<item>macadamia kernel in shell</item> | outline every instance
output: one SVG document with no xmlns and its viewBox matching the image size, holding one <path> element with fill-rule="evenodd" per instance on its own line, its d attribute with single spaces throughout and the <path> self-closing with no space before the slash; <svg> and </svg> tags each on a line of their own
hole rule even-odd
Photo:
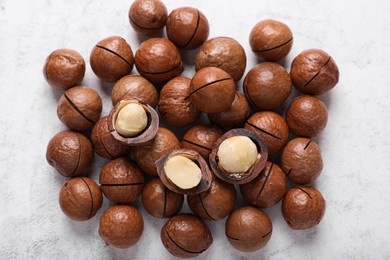
<svg viewBox="0 0 390 260">
<path fill-rule="evenodd" d="M 117 116 L 115 120 L 115 128 L 119 134 L 125 137 L 132 137 L 136 136 L 142 132 L 146 128 L 148 120 L 147 115 L 144 108 L 140 105 L 136 103 L 128 103 L 123 106 L 119 111 Z"/>
<path fill-rule="evenodd" d="M 201 170 L 195 162 L 188 158 L 180 155 L 176 155 L 168 159 L 164 167 L 167 176 L 170 181 L 177 186 L 182 189 L 189 189 L 195 187 L 200 183 L 202 176 Z"/>
</svg>

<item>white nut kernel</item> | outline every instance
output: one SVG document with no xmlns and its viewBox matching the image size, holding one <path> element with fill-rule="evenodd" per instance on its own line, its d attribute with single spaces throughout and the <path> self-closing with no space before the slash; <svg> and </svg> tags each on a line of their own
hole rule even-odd
<svg viewBox="0 0 390 260">
<path fill-rule="evenodd" d="M 136 103 L 128 103 L 120 109 L 115 122 L 115 128 L 117 132 L 121 135 L 125 137 L 132 137 L 136 136 L 142 132 L 146 128 L 148 120 L 146 112 L 144 108 L 140 104 Z"/>
<path fill-rule="evenodd" d="M 180 155 L 171 156 L 167 161 L 164 166 L 165 173 L 167 177 L 173 184 L 182 189 L 190 189 L 197 186 L 200 182 L 202 177 L 201 170 L 197 164 L 193 161 L 185 156 Z"/>
<path fill-rule="evenodd" d="M 235 136 L 225 139 L 220 145 L 217 154 L 219 161 L 219 166 L 224 170 L 230 173 L 240 173 L 247 172 L 261 155 L 258 153 L 257 148 L 254 142 L 249 138 L 245 136 Z"/>
</svg>

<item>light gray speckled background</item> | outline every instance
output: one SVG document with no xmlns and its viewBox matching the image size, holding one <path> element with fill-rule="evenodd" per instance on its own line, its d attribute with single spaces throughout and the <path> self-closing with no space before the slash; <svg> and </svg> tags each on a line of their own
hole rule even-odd
<svg viewBox="0 0 390 260">
<path fill-rule="evenodd" d="M 256 62 L 247 40 L 251 27 L 260 19 L 271 18 L 283 21 L 291 27 L 295 36 L 293 50 L 285 61 L 286 68 L 298 53 L 307 48 L 322 48 L 331 54 L 338 64 L 341 72 L 339 85 L 330 93 L 322 96 L 329 109 L 329 120 L 327 128 L 319 138 L 325 164 L 323 173 L 315 184 L 327 200 L 327 212 L 320 225 L 308 231 L 293 231 L 288 228 L 281 215 L 279 206 L 266 211 L 273 220 L 274 230 L 271 240 L 265 248 L 255 253 L 245 254 L 231 248 L 224 236 L 224 221 L 209 224 L 214 237 L 214 244 L 198 258 L 201 259 L 390 259 L 390 201 L 389 191 L 390 175 L 390 87 L 390 2 L 383 0 L 370 4 L 364 0 L 328 1 L 251 0 L 241 1 L 225 0 L 203 1 L 167 0 L 166 4 L 169 10 L 186 5 L 198 7 L 208 17 L 211 28 L 210 37 L 229 36 L 238 40 L 246 49 L 248 60 L 247 72 Z M 96 217 L 87 222 L 74 222 L 65 217 L 59 208 L 57 198 L 63 179 L 45 161 L 46 142 L 58 131 L 65 129 L 56 117 L 56 103 L 61 93 L 51 90 L 42 76 L 42 67 L 47 55 L 55 49 L 64 47 L 78 50 L 88 62 L 84 84 L 100 92 L 104 100 L 104 115 L 110 110 L 110 85 L 100 83 L 90 69 L 88 60 L 90 51 L 95 43 L 105 37 L 116 34 L 125 37 L 136 51 L 141 40 L 130 27 L 126 16 L 131 0 L 108 1 L 0 0 L 0 196 L 0 259 L 167 259 L 172 258 L 159 241 L 159 231 L 165 221 L 157 220 L 144 214 L 146 224 L 143 236 L 135 247 L 125 250 L 107 247 L 97 235 L 99 217 L 109 204 L 106 200 Z M 98 159 L 89 176 L 97 180 L 99 169 L 106 161 Z M 194 67 L 187 66 L 184 75 L 192 76 Z M 190 59 L 192 53 L 185 54 Z"/>
</svg>

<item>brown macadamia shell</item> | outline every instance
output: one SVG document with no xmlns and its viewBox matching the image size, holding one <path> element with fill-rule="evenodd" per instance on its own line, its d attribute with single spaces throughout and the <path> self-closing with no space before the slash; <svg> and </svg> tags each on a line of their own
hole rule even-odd
<svg viewBox="0 0 390 260">
<path fill-rule="evenodd" d="M 126 99 L 137 99 L 142 103 L 147 104 L 154 108 L 157 106 L 158 100 L 158 94 L 156 88 L 148 80 L 141 76 L 137 75 L 126 75 L 117 81 L 113 87 L 111 94 L 111 99 L 114 106 L 120 101 Z"/>
<path fill-rule="evenodd" d="M 160 127 L 157 132 L 153 140 L 143 145 L 139 146 L 133 148 L 133 152 L 135 159 L 137 163 L 144 173 L 153 176 L 158 176 L 157 169 L 155 163 L 161 156 L 172 150 L 180 148 L 180 144 L 177 138 L 173 132 L 165 128 Z"/>
<path fill-rule="evenodd" d="M 118 248 L 128 248 L 134 246 L 139 240 L 143 232 L 144 226 L 144 222 L 141 214 L 136 208 L 126 205 L 117 205 L 109 208 L 104 212 L 100 219 L 99 228 L 99 234 L 102 239 L 109 245 Z"/>
<path fill-rule="evenodd" d="M 180 54 L 177 48 L 172 42 L 167 39 L 163 38 L 151 38 L 142 42 L 135 55 L 135 61 L 136 67 L 139 73 L 144 77 L 154 84 L 162 84 L 179 75 L 184 69 Z"/>
<path fill-rule="evenodd" d="M 290 73 L 293 84 L 301 93 L 312 95 L 320 95 L 329 91 L 338 83 L 339 77 L 339 69 L 332 57 L 325 52 L 319 49 L 310 49 L 302 52 L 293 60 Z"/>
<path fill-rule="evenodd" d="M 165 248 L 174 256 L 182 258 L 191 258 L 197 256 L 208 249 L 211 245 L 213 241 L 211 233 L 209 229 L 201 219 L 191 214 L 180 214 L 171 218 L 163 227 L 161 231 L 161 240 Z"/>
<path fill-rule="evenodd" d="M 154 178 L 147 182 L 142 191 L 142 204 L 145 210 L 152 216 L 156 218 L 166 218 L 171 217 L 175 215 L 179 212 L 182 207 L 184 200 L 184 195 L 174 192 L 169 189 L 161 182 L 160 178 Z"/>
<path fill-rule="evenodd" d="M 258 64 L 249 71 L 244 79 L 243 88 L 246 98 L 259 109 L 264 110 L 273 110 L 279 108 L 290 95 L 292 91 L 292 83 L 288 72 L 279 64 L 271 62 L 263 62 Z"/>
<path fill-rule="evenodd" d="M 45 78 L 49 85 L 53 88 L 59 90 L 66 90 L 78 84 L 83 80 L 85 73 L 85 62 L 83 58 L 77 51 L 69 49 L 57 49 L 50 54 L 47 58 L 44 65 L 43 72 Z"/>
<path fill-rule="evenodd" d="M 246 55 L 243 47 L 235 40 L 229 37 L 217 37 L 209 40 L 203 45 L 196 57 L 195 64 L 196 72 L 205 67 L 217 67 L 229 73 L 235 82 L 239 81 L 242 77 L 245 71 L 246 65 Z"/>
<path fill-rule="evenodd" d="M 184 135 L 181 144 L 183 149 L 190 149 L 196 151 L 206 160 L 208 160 L 210 154 L 213 146 L 216 141 L 223 135 L 223 132 L 218 126 L 210 124 L 198 124 L 189 129 Z"/>
<path fill-rule="evenodd" d="M 309 139 L 305 138 L 295 138 L 288 142 L 283 151 L 281 157 L 281 164 L 284 171 L 286 175 L 289 179 L 295 183 L 303 185 L 308 184 L 316 180 L 321 173 L 323 168 L 323 164 L 321 152 L 319 147 L 317 143 Z"/>
<path fill-rule="evenodd" d="M 100 187 L 102 191 L 106 198 L 115 203 L 120 204 L 128 204 L 136 201 L 140 195 L 144 186 L 144 177 L 142 172 L 136 164 L 136 163 L 132 161 L 125 157 L 120 157 L 106 163 L 102 169 L 100 173 L 99 179 Z"/>
<path fill-rule="evenodd" d="M 103 199 L 101 191 L 99 187 L 92 179 L 85 177 L 77 177 L 65 181 L 61 189 L 59 196 L 59 202 L 62 212 L 67 216 L 73 220 L 80 221 L 84 221 L 89 219 L 95 216 L 98 210 L 101 208 Z"/>
<path fill-rule="evenodd" d="M 293 36 L 291 31 L 289 27 L 285 24 L 279 21 L 274 20 L 270 19 L 266 19 L 259 22 L 255 25 L 251 31 L 249 38 L 250 45 L 252 50 L 254 54 L 263 59 L 269 61 L 278 61 L 283 58 L 287 56 L 290 51 L 292 47 L 293 41 Z"/>
<path fill-rule="evenodd" d="M 61 122 L 71 129 L 77 131 L 85 131 L 91 129 L 95 124 L 99 120 L 102 109 L 102 100 L 98 93 L 94 90 L 85 86 L 76 86 L 72 88 L 67 90 L 60 98 L 57 105 L 57 115 Z"/>
<path fill-rule="evenodd" d="M 265 167 L 261 173 L 254 179 L 250 182 L 245 184 L 240 185 L 240 191 L 245 200 L 257 207 L 264 208 L 269 208 L 274 206 L 282 200 L 287 191 L 287 182 L 285 174 L 281 168 L 277 164 L 268 161 Z"/>
<path fill-rule="evenodd" d="M 322 195 L 319 191 L 312 187 L 300 186 L 293 188 L 289 190 L 284 198 L 282 205 L 282 210 L 283 216 L 288 225 L 292 229 L 299 230 L 308 229 L 313 227 L 319 224 L 323 217 L 325 212 L 326 203 Z"/>
<path fill-rule="evenodd" d="M 168 13 L 167 9 L 165 5 L 162 1 L 156 0 L 135 0 L 131 6 L 128 13 L 129 21 L 133 29 L 138 33 L 145 35 L 152 35 L 160 32 L 165 25 L 167 20 Z"/>
<path fill-rule="evenodd" d="M 236 249 L 243 252 L 253 252 L 258 250 L 264 247 L 268 242 L 271 237 L 272 233 L 272 223 L 269 217 L 263 212 L 261 210 L 251 206 L 247 206 L 236 209 L 232 212 L 228 218 L 225 224 L 225 233 L 228 240 L 231 245 Z"/>
<path fill-rule="evenodd" d="M 236 87 L 235 83 L 230 74 L 219 68 L 215 67 L 206 67 L 199 70 L 194 76 L 191 81 L 190 90 L 190 99 L 193 104 L 201 111 L 207 113 L 218 113 L 223 111 L 229 109 L 234 99 L 236 92 Z"/>
<path fill-rule="evenodd" d="M 298 136 L 310 138 L 317 136 L 325 129 L 327 123 L 328 117 L 328 113 L 327 108 L 323 101 L 315 97 L 311 96 L 297 96 L 290 104 L 286 111 L 285 119 L 289 129 L 293 133 Z"/>
<path fill-rule="evenodd" d="M 202 45 L 207 39 L 209 34 L 209 24 L 207 19 L 203 13 L 197 9 L 192 7 L 180 7 L 172 10 L 168 17 L 166 25 L 166 30 L 168 39 L 172 41 L 177 47 L 185 49 L 195 49 Z"/>
<path fill-rule="evenodd" d="M 78 176 L 86 172 L 88 168 L 92 163 L 93 159 L 93 152 L 92 145 L 88 138 L 81 134 L 77 132 L 69 131 L 63 131 L 58 133 L 49 141 L 46 152 L 46 158 L 48 163 L 57 170 L 57 172 L 65 177 L 73 177 Z"/>
<path fill-rule="evenodd" d="M 94 73 L 101 79 L 108 82 L 116 82 L 117 80 L 130 73 L 133 68 L 134 63 L 134 59 L 132 50 L 129 44 L 122 37 L 116 36 L 111 36 L 100 41 L 95 45 L 91 52 L 90 57 L 90 61 L 91 67 Z"/>
<path fill-rule="evenodd" d="M 245 128 L 255 132 L 262 137 L 268 148 L 268 152 L 271 156 L 275 154 L 284 147 L 288 140 L 289 133 L 289 129 L 284 118 L 282 118 L 279 114 L 269 111 L 263 111 L 261 112 L 257 112 L 250 117 L 245 124 Z"/>
<path fill-rule="evenodd" d="M 179 127 L 187 126 L 195 122 L 199 116 L 201 112 L 192 104 L 189 98 L 190 92 L 190 85 L 191 79 L 186 77 L 176 77 L 171 80 L 164 85 L 160 92 L 160 98 L 158 104 L 158 109 L 162 118 L 166 121 L 171 125 Z"/>
</svg>

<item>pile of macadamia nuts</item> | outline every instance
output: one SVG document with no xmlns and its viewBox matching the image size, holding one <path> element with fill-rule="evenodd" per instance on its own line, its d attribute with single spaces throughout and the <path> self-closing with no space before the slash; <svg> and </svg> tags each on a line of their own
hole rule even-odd
<svg viewBox="0 0 390 260">
<path fill-rule="evenodd" d="M 116 204 L 105 211 L 100 218 L 99 234 L 106 244 L 120 248 L 132 247 L 141 238 L 145 224 L 142 215 L 132 204 L 140 198 L 144 210 L 154 218 L 168 219 L 161 231 L 161 242 L 172 255 L 185 258 L 197 256 L 210 247 L 213 241 L 212 234 L 204 221 L 226 221 L 225 232 L 227 240 L 235 249 L 245 252 L 253 252 L 265 246 L 272 235 L 272 220 L 260 209 L 273 207 L 281 202 L 281 212 L 290 229 L 307 229 L 319 224 L 325 212 L 325 200 L 319 191 L 311 186 L 322 171 L 323 163 L 319 145 L 311 139 L 319 135 L 326 128 L 328 114 L 326 105 L 317 96 L 329 91 L 337 84 L 339 75 L 338 67 L 330 55 L 319 49 L 304 50 L 292 60 L 290 73 L 277 62 L 287 56 L 293 45 L 293 34 L 289 27 L 282 22 L 268 19 L 258 22 L 251 31 L 248 44 L 260 61 L 244 77 L 241 94 L 236 83 L 244 76 L 246 66 L 246 54 L 240 42 L 228 37 L 209 38 L 209 22 L 201 11 L 192 7 L 181 7 L 169 12 L 160 0 L 134 0 L 128 12 L 130 24 L 137 33 L 147 36 L 135 52 L 123 37 L 113 36 L 101 40 L 93 47 L 89 57 L 92 70 L 102 81 L 115 83 L 111 95 L 113 106 L 109 114 L 102 116 L 102 99 L 96 91 L 86 86 L 79 85 L 85 74 L 85 61 L 77 51 L 66 49 L 55 50 L 47 58 L 43 71 L 49 86 L 65 91 L 58 102 L 57 113 L 59 120 L 70 129 L 59 133 L 49 141 L 46 156 L 48 163 L 67 179 L 59 192 L 60 206 L 65 215 L 76 221 L 84 221 L 94 217 L 102 205 L 103 197 Z M 182 77 L 184 66 L 179 49 L 198 49 L 194 64 L 196 72 L 192 78 Z M 83 174 L 93 175 L 89 170 L 95 154 L 108 160 L 100 172 L 98 184 Z M 278 113 L 292 92 L 293 85 L 301 94 L 290 103 L 285 111 Z M 192 213 L 180 213 L 185 197 Z M 237 205 L 237 190 L 239 190 L 247 204 Z M 183 127 L 189 127 L 180 141 L 176 135 Z M 153 37 L 165 28 L 167 38 Z M 206 113 L 209 123 L 199 120 L 200 113 Z M 131 74 L 134 64 L 139 74 Z M 160 121 L 164 121 L 166 127 L 161 127 Z"/>
</svg>

